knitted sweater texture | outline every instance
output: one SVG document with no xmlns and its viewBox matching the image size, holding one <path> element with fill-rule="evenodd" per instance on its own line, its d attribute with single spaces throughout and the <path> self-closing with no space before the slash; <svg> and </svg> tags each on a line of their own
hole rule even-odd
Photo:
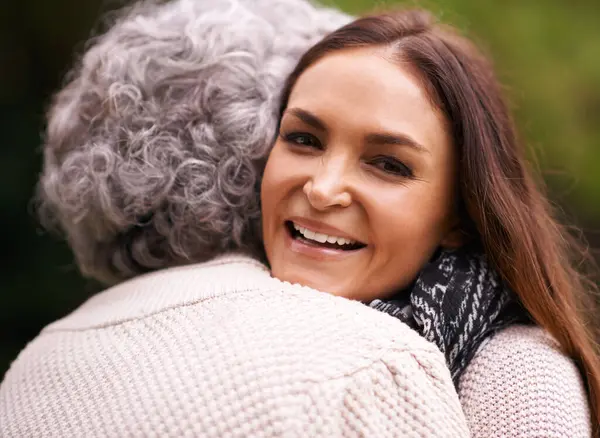
<svg viewBox="0 0 600 438">
<path fill-rule="evenodd" d="M 489 341 L 462 376 L 459 401 L 441 353 L 400 321 L 358 303 L 273 279 L 262 265 L 244 257 L 231 256 L 205 264 L 172 269 L 143 276 L 98 294 L 70 315 L 46 327 L 15 360 L 0 387 L 0 437 L 144 437 L 148 436 L 257 437 L 456 437 L 475 436 L 572 437 L 589 436 L 589 413 L 581 382 L 572 363 L 558 352 L 551 340 L 537 328 L 511 328 Z"/>
<path fill-rule="evenodd" d="M 69 316 L 47 327 L 21 354 L 9 370 L 0 389 L 0 437 L 7 437 L 240 437 L 467 437 L 468 427 L 441 352 L 402 323 L 360 303 L 275 280 L 263 266 L 249 259 L 227 257 L 202 265 L 177 268 L 140 277 L 95 296 Z"/>
<path fill-rule="evenodd" d="M 459 394 L 473 437 L 566 438 L 591 438 L 591 414 L 582 378 L 574 363 L 560 352 L 558 343 L 540 328 L 529 326 L 512 326 L 493 337 L 470 363 L 460 381 Z"/>
</svg>

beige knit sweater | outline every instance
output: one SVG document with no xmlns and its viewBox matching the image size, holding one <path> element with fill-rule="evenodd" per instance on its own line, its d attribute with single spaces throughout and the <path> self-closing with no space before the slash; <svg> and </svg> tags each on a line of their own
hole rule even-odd
<svg viewBox="0 0 600 438">
<path fill-rule="evenodd" d="M 470 433 L 441 353 L 399 321 L 352 301 L 275 280 L 262 265 L 243 257 L 227 257 L 205 264 L 166 270 L 134 279 L 95 296 L 69 316 L 48 326 L 16 359 L 0 387 L 0 437 L 104 437 L 187 436 L 218 437 L 464 437 Z M 536 329 L 514 327 L 492 339 L 473 361 L 461 382 L 460 396 L 473 436 L 574 437 L 589 436 L 588 410 L 579 376 L 571 362 L 559 354 L 551 340 Z"/>
</svg>

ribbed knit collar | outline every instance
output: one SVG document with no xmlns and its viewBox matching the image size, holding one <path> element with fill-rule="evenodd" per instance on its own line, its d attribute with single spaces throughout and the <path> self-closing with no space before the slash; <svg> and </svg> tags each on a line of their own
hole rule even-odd
<svg viewBox="0 0 600 438">
<path fill-rule="evenodd" d="M 204 263 L 171 268 L 142 275 L 114 286 L 94 296 L 69 315 L 47 326 L 43 332 L 97 328 L 147 316 L 170 308 L 193 303 L 227 294 L 250 290 L 273 280 L 266 266 L 247 256 L 239 254 L 229 254 Z M 215 278 L 219 278 L 218 282 L 210 280 Z"/>
</svg>

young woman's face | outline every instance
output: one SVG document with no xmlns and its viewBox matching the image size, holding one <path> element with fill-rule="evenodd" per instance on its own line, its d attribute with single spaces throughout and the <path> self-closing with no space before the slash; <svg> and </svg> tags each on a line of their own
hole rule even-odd
<svg viewBox="0 0 600 438">
<path fill-rule="evenodd" d="M 293 89 L 281 122 L 280 132 L 267 162 L 261 189 L 263 235 L 266 252 L 274 277 L 348 298 L 367 302 L 376 298 L 386 298 L 411 283 L 438 247 L 457 245 L 459 233 L 456 212 L 456 156 L 442 115 L 432 104 L 418 80 L 409 69 L 389 60 L 384 52 L 370 49 L 356 49 L 328 55 L 307 69 L 299 78 Z"/>
</svg>

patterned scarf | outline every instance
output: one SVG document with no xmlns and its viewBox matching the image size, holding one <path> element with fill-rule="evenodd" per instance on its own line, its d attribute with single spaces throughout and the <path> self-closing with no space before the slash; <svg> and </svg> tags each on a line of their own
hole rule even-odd
<svg viewBox="0 0 600 438">
<path fill-rule="evenodd" d="M 474 251 L 466 248 L 452 251 L 443 250 L 423 269 L 412 287 L 389 300 L 374 300 L 368 306 L 398 318 L 422 335 L 425 339 L 436 344 L 445 356 L 454 383 L 457 388 L 460 376 L 483 343 L 497 331 L 515 322 L 528 322 L 529 318 L 513 292 L 503 284 L 496 272 L 490 267 L 484 255 L 479 251 Z"/>
</svg>

